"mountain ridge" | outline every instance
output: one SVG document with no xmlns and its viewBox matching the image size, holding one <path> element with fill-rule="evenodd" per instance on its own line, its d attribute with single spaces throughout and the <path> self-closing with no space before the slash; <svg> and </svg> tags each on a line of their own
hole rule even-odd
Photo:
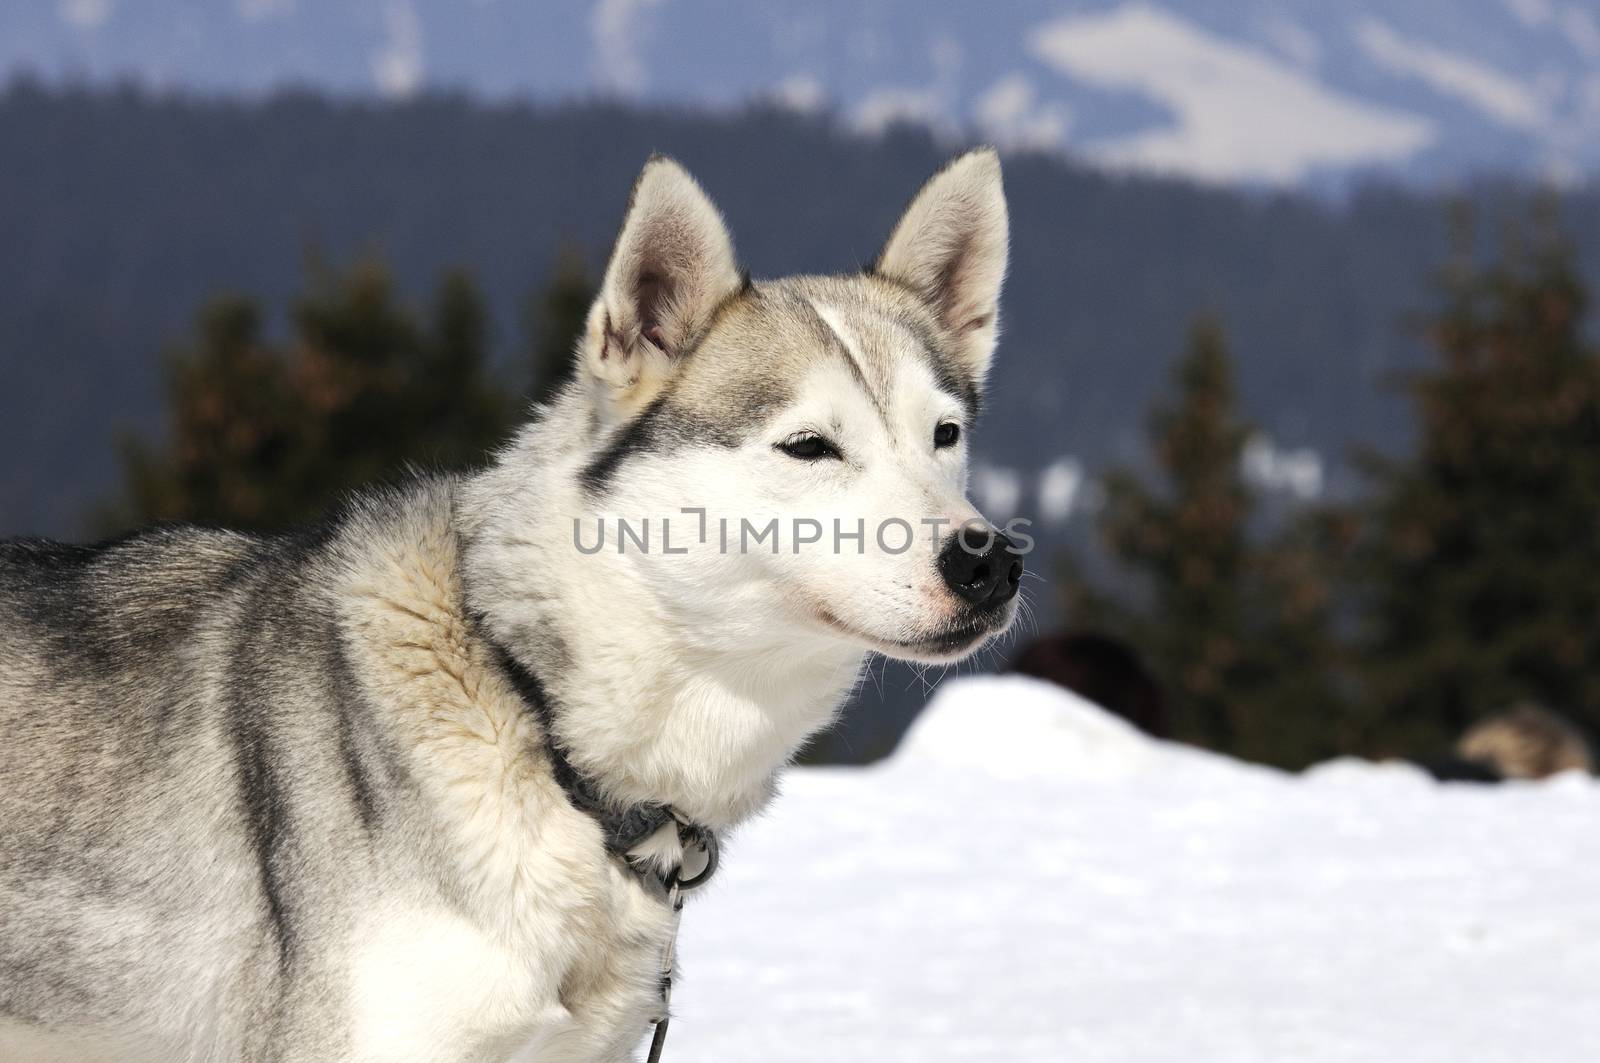
<svg viewBox="0 0 1600 1063">
<path fill-rule="evenodd" d="M 1027 0 L 979 9 L 958 0 L 819 0 L 804 7 L 780 4 L 720 5 L 707 0 L 567 0 L 537 5 L 441 0 L 237 0 L 197 8 L 161 0 L 34 0 L 0 10 L 0 76 L 28 71 L 49 82 L 107 83 L 126 76 L 150 85 L 252 95 L 297 84 L 337 94 L 398 98 L 448 88 L 487 98 L 550 102 L 594 96 L 722 109 L 763 98 L 806 113 L 827 108 L 867 133 L 907 120 L 945 133 L 1064 153 L 1106 168 L 1165 173 L 1221 183 L 1342 191 L 1373 173 L 1432 187 L 1495 171 L 1571 184 L 1600 172 L 1600 13 L 1575 0 L 1420 0 L 1404 5 L 1358 0 L 1329 5 L 1305 0 Z"/>
<path fill-rule="evenodd" d="M 0 227 L 14 253 L 0 259 L 0 443 L 16 456 L 1 485 L 0 533 L 82 534 L 84 513 L 115 487 L 117 436 L 130 429 L 150 435 L 161 427 L 161 351 L 186 334 L 202 301 L 220 292 L 248 292 L 277 314 L 301 286 L 308 249 L 335 265 L 380 250 L 407 292 L 420 297 L 449 266 L 470 267 L 496 313 L 502 358 L 509 350 L 522 300 L 542 282 L 560 245 L 574 243 L 598 270 L 640 163 L 657 149 L 677 155 L 697 174 L 730 219 L 744 263 L 757 275 L 848 270 L 870 261 L 905 199 L 950 152 L 927 133 L 901 127 L 873 139 L 818 118 L 770 108 L 712 115 L 596 104 L 543 108 L 429 95 L 398 103 L 337 101 L 299 92 L 254 102 L 115 91 L 57 91 L 19 86 L 0 98 Z M 1287 195 L 1246 195 L 1166 180 L 1109 176 L 1041 153 L 1008 153 L 1005 178 L 1016 224 L 1003 342 L 977 458 L 1023 477 L 1021 505 L 1035 504 L 1030 485 L 1069 456 L 1086 469 L 1143 456 L 1142 420 L 1197 314 L 1217 315 L 1235 347 L 1246 408 L 1278 443 L 1326 457 L 1330 491 L 1350 486 L 1341 458 L 1352 444 L 1403 445 L 1408 415 L 1384 380 L 1426 356 L 1405 321 L 1431 304 L 1427 280 L 1449 251 L 1446 199 L 1377 186 L 1356 192 L 1343 208 Z M 1600 220 L 1594 192 L 1570 196 L 1568 225 L 1592 277 Z M 1480 194 L 1486 209 L 1526 198 L 1511 188 Z"/>
</svg>

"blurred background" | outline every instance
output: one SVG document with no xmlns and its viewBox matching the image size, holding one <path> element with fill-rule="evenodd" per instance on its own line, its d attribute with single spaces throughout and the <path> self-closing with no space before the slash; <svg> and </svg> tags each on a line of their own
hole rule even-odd
<svg viewBox="0 0 1600 1063">
<path fill-rule="evenodd" d="M 753 274 L 851 270 L 870 260 L 910 192 L 960 145 L 989 140 L 1004 150 L 1015 238 L 1001 350 L 975 452 L 974 496 L 992 520 L 1033 519 L 1032 624 L 973 668 L 1018 669 L 1073 687 L 1154 734 L 1293 769 L 1340 754 L 1416 759 L 1441 777 L 1497 777 L 1585 766 L 1600 707 L 1600 372 L 1589 305 L 1600 264 L 1600 10 L 1568 0 L 1026 2 L 980 5 L 952 0 L 723 4 L 700 0 L 211 0 L 11 0 L 0 22 L 0 534 L 92 539 L 154 520 L 193 519 L 268 530 L 311 519 L 343 490 L 419 465 L 468 468 L 513 428 L 526 404 L 558 382 L 637 168 L 652 150 L 680 157 L 722 206 Z M 943 675 L 878 666 L 842 726 L 807 753 L 816 762 L 868 762 L 889 753 Z M 1473 746 L 1468 731 L 1488 720 L 1502 738 Z"/>
</svg>

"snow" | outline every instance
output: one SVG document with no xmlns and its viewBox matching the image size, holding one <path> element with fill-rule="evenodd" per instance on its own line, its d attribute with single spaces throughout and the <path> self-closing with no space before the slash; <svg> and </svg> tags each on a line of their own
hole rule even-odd
<svg viewBox="0 0 1600 1063">
<path fill-rule="evenodd" d="M 1415 77 L 1439 92 L 1459 99 L 1491 119 L 1518 128 L 1538 129 L 1547 122 L 1543 105 L 1536 94 L 1516 79 L 1477 61 L 1432 46 L 1422 41 L 1404 38 L 1380 20 L 1370 18 L 1362 21 L 1355 30 L 1355 37 L 1361 47 L 1376 64 L 1397 75 Z"/>
<path fill-rule="evenodd" d="M 1414 768 L 1341 760 L 1295 776 L 1152 740 L 1069 693 L 1023 677 L 986 677 L 948 681 L 893 759 L 870 769 L 795 769 L 770 814 L 727 842 L 720 876 L 686 908 L 668 1059 L 892 1061 L 998 1060 L 1147 1061 L 1593 1061 L 1600 1052 L 1600 864 L 1600 784 L 1577 776 L 1494 787 L 1435 783 Z"/>
<path fill-rule="evenodd" d="M 772 99 L 781 106 L 802 114 L 818 114 L 827 106 L 827 92 L 825 87 L 815 75 L 808 73 L 797 73 L 776 84 L 771 92 Z"/>
<path fill-rule="evenodd" d="M 1136 2 L 1098 14 L 1066 16 L 1034 28 L 1029 37 L 1030 51 L 1042 62 L 1073 79 L 1102 89 L 1140 93 L 1171 110 L 1174 124 L 1086 145 L 1091 155 L 1107 165 L 1175 173 L 1206 181 L 1295 182 L 1320 168 L 1403 161 L 1428 146 L 1437 133 L 1423 118 L 1339 94 L 1293 64 L 1218 35 L 1158 7 Z"/>
<path fill-rule="evenodd" d="M 374 81 L 380 92 L 389 98 L 403 99 L 416 93 L 422 86 L 425 73 L 423 28 L 414 0 L 389 0 L 383 11 L 385 38 L 373 54 L 371 62 Z"/>
<path fill-rule="evenodd" d="M 1004 145 L 1226 182 L 1302 184 L 1314 191 L 1344 190 L 1373 172 L 1428 184 L 1508 171 L 1544 177 L 1554 168 L 1580 177 L 1600 171 L 1600 113 L 1592 99 L 1600 80 L 1600 7 L 1592 0 L 1342 0 L 1338 3 L 1277 0 L 1047 0 L 982 5 L 965 0 L 874 0 L 870 3 L 720 3 L 713 0 L 603 0 L 558 4 L 476 0 L 222 0 L 212 3 L 111 0 L 0 2 L 0 79 L 21 71 L 46 80 L 102 84 L 128 78 L 210 94 L 261 94 L 287 85 L 403 96 L 432 88 L 546 102 L 600 95 L 722 110 L 746 99 L 778 99 L 809 112 L 821 109 L 870 131 L 904 118 L 929 123 L 946 140 L 980 134 Z"/>
<path fill-rule="evenodd" d="M 984 512 L 996 519 L 1012 516 L 1017 512 L 1023 493 L 1022 476 L 1017 470 L 978 462 L 971 470 L 972 491 L 977 497 Z"/>
<path fill-rule="evenodd" d="M 113 13 L 113 0 L 58 0 L 58 11 L 62 20 L 78 30 L 91 31 L 101 28 L 110 18 Z"/>
<path fill-rule="evenodd" d="M 589 26 L 594 56 L 594 81 L 605 91 L 625 96 L 641 94 L 648 87 L 649 73 L 643 55 L 643 38 L 649 27 L 647 16 L 652 9 L 660 6 L 663 0 L 598 0 L 591 13 Z"/>
<path fill-rule="evenodd" d="M 851 120 L 857 129 L 869 135 L 880 135 L 893 125 L 903 123 L 937 126 L 942 112 L 941 94 L 936 87 L 918 88 L 897 86 L 877 89 L 868 94 L 855 109 Z"/>
<path fill-rule="evenodd" d="M 1082 463 L 1071 456 L 1060 458 L 1042 471 L 1039 478 L 1037 503 L 1040 516 L 1049 523 L 1060 523 L 1066 520 L 1082 502 L 1086 495 L 1087 473 Z"/>
<path fill-rule="evenodd" d="M 1247 440 L 1240 458 L 1241 472 L 1250 484 L 1267 491 L 1286 491 L 1303 502 L 1320 497 L 1324 484 L 1324 465 L 1320 454 L 1312 448 L 1282 449 L 1270 436 L 1257 432 Z"/>
<path fill-rule="evenodd" d="M 1060 147 L 1064 142 L 1071 124 L 1071 111 L 1059 102 L 1043 102 L 1037 99 L 1034 82 L 1023 74 L 1012 72 L 998 79 L 979 96 L 973 107 L 974 117 L 985 136 L 1008 150 L 1048 150 Z"/>
</svg>

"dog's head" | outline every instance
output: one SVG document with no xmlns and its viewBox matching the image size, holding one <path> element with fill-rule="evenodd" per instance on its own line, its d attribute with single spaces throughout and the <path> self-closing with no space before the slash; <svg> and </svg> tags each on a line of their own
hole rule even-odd
<svg viewBox="0 0 1600 1063">
<path fill-rule="evenodd" d="M 663 607 L 725 639 L 745 637 L 792 645 L 802 635 L 841 640 L 898 658 L 934 663 L 961 658 L 1004 629 L 1012 619 L 1023 564 L 1016 544 L 984 521 L 965 497 L 969 438 L 997 337 L 999 296 L 1007 259 L 1008 223 L 999 162 L 992 150 L 961 155 L 930 179 L 900 218 L 871 269 L 857 275 L 751 282 L 740 272 L 723 218 L 693 178 L 671 159 L 653 158 L 641 173 L 580 345 L 580 380 L 594 433 L 580 476 L 592 519 L 605 522 L 606 550 L 631 554 Z M 592 527 L 582 536 L 591 546 L 601 529 Z"/>
</svg>

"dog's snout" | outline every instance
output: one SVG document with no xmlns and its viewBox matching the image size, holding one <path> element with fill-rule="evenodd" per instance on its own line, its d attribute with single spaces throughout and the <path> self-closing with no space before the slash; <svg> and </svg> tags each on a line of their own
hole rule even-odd
<svg viewBox="0 0 1600 1063">
<path fill-rule="evenodd" d="M 1014 597 L 1018 591 L 1023 570 L 1023 563 L 1014 541 L 995 529 L 976 528 L 968 526 L 951 535 L 939 557 L 939 570 L 946 584 L 963 601 L 978 607 L 998 606 Z"/>
</svg>

